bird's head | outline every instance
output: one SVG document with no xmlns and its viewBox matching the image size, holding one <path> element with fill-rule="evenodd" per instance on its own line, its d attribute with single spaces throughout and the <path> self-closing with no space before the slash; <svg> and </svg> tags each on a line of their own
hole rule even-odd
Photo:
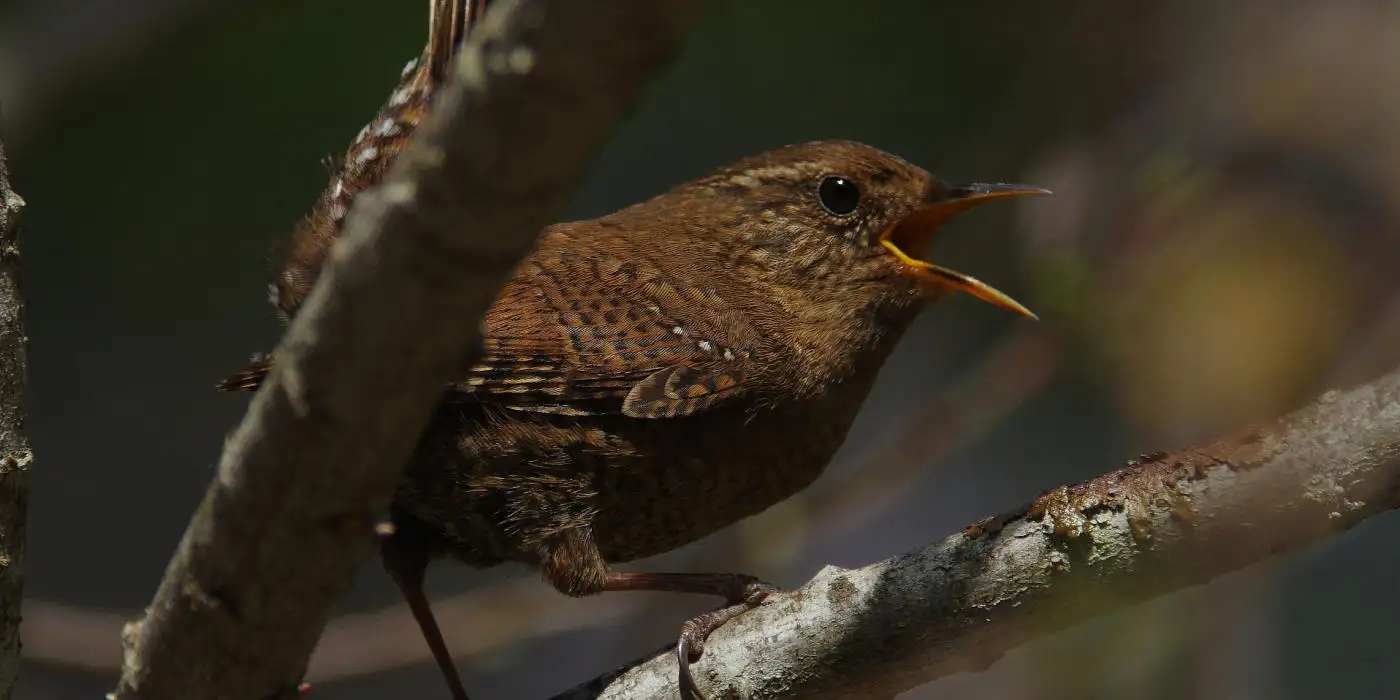
<svg viewBox="0 0 1400 700">
<path fill-rule="evenodd" d="M 694 235 L 710 236 L 737 267 L 751 270 L 780 290 L 807 297 L 808 304 L 908 305 L 960 291 L 1033 319 L 1035 315 L 1013 299 L 976 279 L 921 259 L 939 228 L 953 216 L 986 202 L 1013 197 L 1050 194 L 1044 189 L 1016 184 L 948 184 L 898 157 L 856 142 L 822 141 L 776 149 L 740 161 L 670 193 L 699 219 L 724 223 L 691 228 Z"/>
</svg>

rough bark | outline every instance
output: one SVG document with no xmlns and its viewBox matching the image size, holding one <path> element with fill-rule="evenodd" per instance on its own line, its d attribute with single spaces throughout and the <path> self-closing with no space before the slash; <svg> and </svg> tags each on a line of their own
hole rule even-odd
<svg viewBox="0 0 1400 700">
<path fill-rule="evenodd" d="M 28 472 L 33 456 L 25 431 L 26 337 L 24 321 L 24 306 L 20 286 L 20 252 L 17 239 L 19 221 L 26 204 L 10 187 L 3 147 L 0 143 L 0 700 L 9 700 L 18 675 L 20 660 L 20 626 L 24 575 Z"/>
<path fill-rule="evenodd" d="M 1372 383 L 1344 392 L 1329 392 L 1314 404 L 1274 422 L 1204 446 L 1145 457 L 1086 483 L 1050 490 L 1019 511 L 985 520 L 928 547 L 856 570 L 827 567 L 802 589 L 775 598 L 713 634 L 696 672 L 702 689 L 711 697 L 826 699 L 887 697 L 958 671 L 982 669 L 1027 640 L 1144 600 L 1187 587 L 1350 528 L 1362 520 L 1400 506 L 1400 374 L 1398 370 Z M 556 700 L 588 698 L 675 698 L 676 666 L 669 650 L 557 696 Z"/>
<path fill-rule="evenodd" d="M 146 617 L 124 631 L 124 669 L 117 696 L 125 700 L 252 699 L 293 696 L 330 609 L 370 550 L 375 520 L 385 508 L 407 458 L 445 384 L 479 341 L 479 317 L 541 228 L 557 219 L 614 125 L 633 107 L 652 75 L 675 55 L 698 3 L 631 0 L 609 3 L 536 0 L 500 3 L 463 49 L 450 85 L 436 100 L 431 115 L 385 183 L 358 202 L 326 271 L 277 349 L 278 366 L 225 446 L 216 475 L 173 557 Z"/>
</svg>

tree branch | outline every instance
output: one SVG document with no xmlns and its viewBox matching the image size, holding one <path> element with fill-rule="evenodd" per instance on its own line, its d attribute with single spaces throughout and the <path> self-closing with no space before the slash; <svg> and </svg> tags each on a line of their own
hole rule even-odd
<svg viewBox="0 0 1400 700">
<path fill-rule="evenodd" d="M 709 697 L 780 698 L 887 697 L 955 672 L 985 668 L 1007 651 L 1035 637 L 1197 583 L 1344 530 L 1369 517 L 1400 506 L 1400 374 L 1400 369 L 1372 383 L 1346 392 L 1329 392 L 1313 405 L 1270 424 L 1197 448 L 1132 461 L 1124 468 L 1079 485 L 1052 489 L 1018 512 L 988 519 L 923 549 L 856 570 L 827 567 L 800 590 L 774 598 L 715 633 L 698 668 L 698 680 Z M 669 650 L 565 693 L 555 698 L 675 698 L 676 665 Z"/>
<path fill-rule="evenodd" d="M 3 147 L 0 143 L 0 700 L 9 700 L 19 671 L 21 603 L 23 593 L 28 482 L 27 470 L 34 458 L 25 432 L 26 336 L 19 272 L 18 224 L 26 203 L 10 188 Z"/>
<path fill-rule="evenodd" d="M 359 200 L 328 266 L 277 350 L 278 365 L 224 448 L 217 473 L 175 554 L 146 617 L 124 631 L 124 671 L 116 696 L 148 700 L 193 698 L 266 699 L 293 695 L 333 602 L 342 594 L 373 543 L 373 524 L 386 507 L 406 459 L 447 382 L 479 341 L 479 318 L 542 227 L 557 219 L 615 123 L 633 107 L 651 76 L 676 53 L 696 3 L 631 0 L 609 3 L 539 0 L 500 3 L 463 48 L 450 85 L 436 98 L 428 121 L 396 163 L 386 183 Z"/>
</svg>

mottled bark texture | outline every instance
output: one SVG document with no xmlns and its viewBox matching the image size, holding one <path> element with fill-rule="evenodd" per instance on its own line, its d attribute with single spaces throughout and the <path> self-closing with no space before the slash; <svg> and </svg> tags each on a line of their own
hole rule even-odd
<svg viewBox="0 0 1400 700">
<path fill-rule="evenodd" d="M 988 519 L 923 549 L 853 571 L 827 567 L 799 591 L 776 597 L 712 635 L 696 677 L 710 697 L 827 699 L 887 697 L 954 672 L 984 668 L 1021 643 L 1111 611 L 1201 582 L 1342 531 L 1369 517 L 1400 507 L 1400 369 L 1368 385 L 1343 392 L 1329 392 L 1312 405 L 1272 423 L 1197 448 L 1145 457 L 1089 482 L 1050 490 L 1019 511 Z M 676 696 L 674 657 L 667 651 L 555 698 L 672 698 Z"/>
<path fill-rule="evenodd" d="M 125 633 L 124 669 L 117 695 L 123 700 L 268 699 L 293 695 L 330 610 L 372 548 L 374 520 L 384 511 L 405 462 L 443 387 L 479 342 L 479 319 L 503 281 L 545 225 L 557 220 L 615 124 L 634 107 L 651 77 L 676 54 L 698 3 L 639 0 L 587 4 L 571 0 L 524 0 L 499 4 L 462 50 L 453 78 L 384 185 L 359 200 L 325 272 L 276 351 L 279 365 L 227 442 L 215 478 L 185 533 L 145 618 L 130 624 Z"/>
<path fill-rule="evenodd" d="M 33 458 L 25 430 L 26 336 L 24 322 L 24 306 L 20 288 L 20 254 L 17 239 L 19 222 L 25 203 L 10 187 L 3 147 L 0 143 L 0 700 L 9 700 L 17 677 L 20 663 L 20 644 L 19 629 L 24 578 L 28 470 Z"/>
</svg>

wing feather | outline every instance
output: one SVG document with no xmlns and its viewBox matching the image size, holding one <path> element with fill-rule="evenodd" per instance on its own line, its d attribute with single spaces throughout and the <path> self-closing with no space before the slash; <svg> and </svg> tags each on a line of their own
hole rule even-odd
<svg viewBox="0 0 1400 700">
<path fill-rule="evenodd" d="M 733 309 L 712 287 L 677 282 L 641 255 L 581 254 L 567 232 L 555 229 L 553 242 L 523 264 L 485 315 L 482 359 L 448 387 L 447 401 L 492 404 L 514 410 L 561 415 L 618 414 L 636 418 L 669 418 L 694 414 L 745 393 L 759 337 L 742 313 Z M 272 358 L 264 358 L 222 382 L 220 390 L 255 391 L 271 368 Z"/>
<path fill-rule="evenodd" d="M 520 411 L 615 413 L 641 418 L 686 416 L 744 392 L 745 365 L 750 361 L 758 337 L 741 314 L 731 309 L 712 288 L 679 285 L 646 260 L 596 254 L 585 257 L 571 254 L 572 246 L 561 246 L 560 253 L 538 255 L 523 268 L 487 315 L 485 323 L 487 356 L 453 387 L 464 399 L 503 403 Z"/>
</svg>

